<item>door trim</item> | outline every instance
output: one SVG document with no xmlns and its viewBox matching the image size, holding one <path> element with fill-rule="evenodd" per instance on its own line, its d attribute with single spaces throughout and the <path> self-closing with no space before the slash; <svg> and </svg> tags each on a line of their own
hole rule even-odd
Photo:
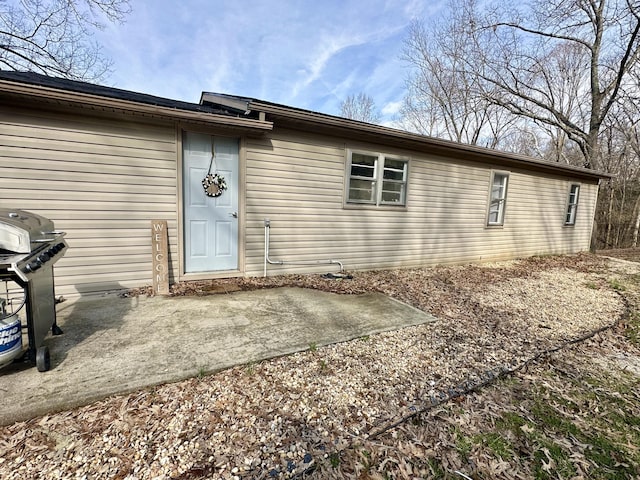
<svg viewBox="0 0 640 480">
<path fill-rule="evenodd" d="M 246 259 L 245 255 L 246 199 L 245 181 L 246 175 L 246 141 L 244 136 L 230 134 L 230 132 L 222 132 L 205 128 L 177 123 L 176 128 L 177 162 L 177 193 L 178 245 L 179 270 L 176 280 L 180 281 L 201 280 L 238 277 L 244 276 Z M 183 171 L 184 164 L 183 151 L 183 139 L 186 132 L 200 133 L 215 136 L 238 138 L 239 149 L 238 156 L 238 215 L 238 269 L 190 273 L 185 272 L 185 251 L 184 238 L 185 228 L 184 223 L 185 219 L 183 210 L 184 204 Z"/>
</svg>

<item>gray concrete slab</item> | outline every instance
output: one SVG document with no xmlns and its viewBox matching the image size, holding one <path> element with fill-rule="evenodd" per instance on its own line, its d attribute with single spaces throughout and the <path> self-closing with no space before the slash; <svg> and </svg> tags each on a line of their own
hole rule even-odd
<svg viewBox="0 0 640 480">
<path fill-rule="evenodd" d="M 0 414 L 0 424 L 7 424 L 45 414 L 87 404 L 105 397 L 159 384 L 172 382 L 234 366 L 308 349 L 311 344 L 321 346 L 386 331 L 433 321 L 428 314 L 381 294 L 341 295 L 299 288 L 279 288 L 200 297 L 148 297 L 126 298 L 112 297 L 63 303 L 57 306 L 59 324 L 65 334 L 54 337 L 50 335 L 45 341 L 51 352 L 52 369 L 41 374 L 35 367 L 15 363 L 0 370 L 0 394 L 3 404 Z"/>
</svg>

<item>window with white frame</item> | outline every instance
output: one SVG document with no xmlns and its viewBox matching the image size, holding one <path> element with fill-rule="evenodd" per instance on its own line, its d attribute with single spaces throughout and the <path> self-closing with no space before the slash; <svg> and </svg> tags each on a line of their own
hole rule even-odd
<svg viewBox="0 0 640 480">
<path fill-rule="evenodd" d="M 504 221 L 508 182 L 509 174 L 504 172 L 494 172 L 492 176 L 491 182 L 490 197 L 488 213 L 487 224 L 490 226 L 499 225 L 503 225 Z"/>
<path fill-rule="evenodd" d="M 353 151 L 348 150 L 348 170 L 347 203 L 354 203 L 378 205 L 393 205 L 402 206 L 406 205 L 406 198 L 408 163 L 406 159 L 375 153 Z"/>
<path fill-rule="evenodd" d="M 568 199 L 567 208 L 565 218 L 565 225 L 575 225 L 579 194 L 580 184 L 571 184 L 569 192 Z"/>
</svg>

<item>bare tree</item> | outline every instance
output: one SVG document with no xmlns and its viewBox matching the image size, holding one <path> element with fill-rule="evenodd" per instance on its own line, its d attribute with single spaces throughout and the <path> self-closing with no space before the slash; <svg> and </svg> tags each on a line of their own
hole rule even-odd
<svg viewBox="0 0 640 480">
<path fill-rule="evenodd" d="M 340 104 L 341 114 L 342 117 L 350 119 L 374 124 L 380 122 L 380 116 L 376 109 L 373 99 L 369 96 L 363 93 L 360 93 L 356 95 L 350 95 Z"/>
<path fill-rule="evenodd" d="M 637 247 L 640 233 L 640 108 L 636 99 L 627 97 L 616 103 L 606 124 L 604 130 L 606 134 L 603 139 L 610 150 L 618 155 L 610 155 L 606 166 L 615 176 L 608 184 L 610 196 L 608 209 L 606 242 L 618 247 L 625 246 Z M 611 143 L 618 148 L 610 148 Z M 617 212 L 614 216 L 614 207 Z"/>
<path fill-rule="evenodd" d="M 475 59 L 465 63 L 464 72 L 477 75 L 480 87 L 491 86 L 481 92 L 488 100 L 518 115 L 528 117 L 541 124 L 561 129 L 569 139 L 577 144 L 583 156 L 585 167 L 600 168 L 599 137 L 602 125 L 629 77 L 629 73 L 637 64 L 640 53 L 639 48 L 640 17 L 637 5 L 628 0 L 533 0 L 520 4 L 510 11 L 501 6 L 480 16 L 470 18 L 468 28 L 474 39 L 473 49 L 467 51 L 465 57 Z M 478 58 L 483 66 L 478 69 Z"/>
<path fill-rule="evenodd" d="M 92 32 L 104 27 L 105 22 L 121 22 L 130 11 L 129 0 L 0 0 L 0 68 L 14 70 L 33 71 L 49 75 L 82 80 L 100 80 L 109 70 L 112 62 L 104 57 L 100 48 L 91 38 Z"/>
<path fill-rule="evenodd" d="M 505 109 L 488 100 L 482 93 L 489 85 L 479 89 L 478 83 L 481 79 L 467 67 L 474 59 L 465 57 L 467 52 L 473 48 L 474 37 L 468 33 L 468 19 L 461 7 L 468 4 L 474 10 L 473 0 L 452 0 L 449 4 L 448 15 L 439 21 L 426 27 L 423 23 L 415 22 L 411 25 L 404 47 L 403 58 L 412 69 L 407 81 L 407 91 L 401 112 L 401 127 L 427 135 L 450 139 L 458 142 L 497 148 L 505 148 L 506 144 L 501 144 L 501 138 L 517 118 Z"/>
<path fill-rule="evenodd" d="M 426 125 L 433 133 L 470 143 L 487 136 L 488 126 L 498 125 L 505 128 L 490 132 L 501 136 L 497 147 L 538 155 L 546 159 L 604 170 L 615 175 L 612 181 L 604 185 L 599 200 L 597 222 L 607 227 L 600 230 L 600 245 L 620 247 L 640 244 L 640 196 L 639 139 L 640 71 L 640 5 L 637 0 L 526 0 L 508 5 L 501 2 L 492 6 L 479 0 L 451 0 L 450 14 L 442 27 L 419 31 L 412 29 L 405 54 L 423 76 L 411 77 L 405 111 L 413 113 L 413 125 Z M 485 112 L 496 112 L 497 119 L 510 119 L 506 112 L 520 120 L 497 123 L 486 122 Z"/>
</svg>

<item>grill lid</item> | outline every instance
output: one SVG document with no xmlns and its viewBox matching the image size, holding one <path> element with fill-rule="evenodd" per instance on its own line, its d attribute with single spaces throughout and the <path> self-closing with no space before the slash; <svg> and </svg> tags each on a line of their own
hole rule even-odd
<svg viewBox="0 0 640 480">
<path fill-rule="evenodd" d="M 4 250 L 17 253 L 29 253 L 43 242 L 47 242 L 60 233 L 54 230 L 54 225 L 52 221 L 34 213 L 21 210 L 11 209 L 0 209 L 0 250 Z"/>
</svg>

